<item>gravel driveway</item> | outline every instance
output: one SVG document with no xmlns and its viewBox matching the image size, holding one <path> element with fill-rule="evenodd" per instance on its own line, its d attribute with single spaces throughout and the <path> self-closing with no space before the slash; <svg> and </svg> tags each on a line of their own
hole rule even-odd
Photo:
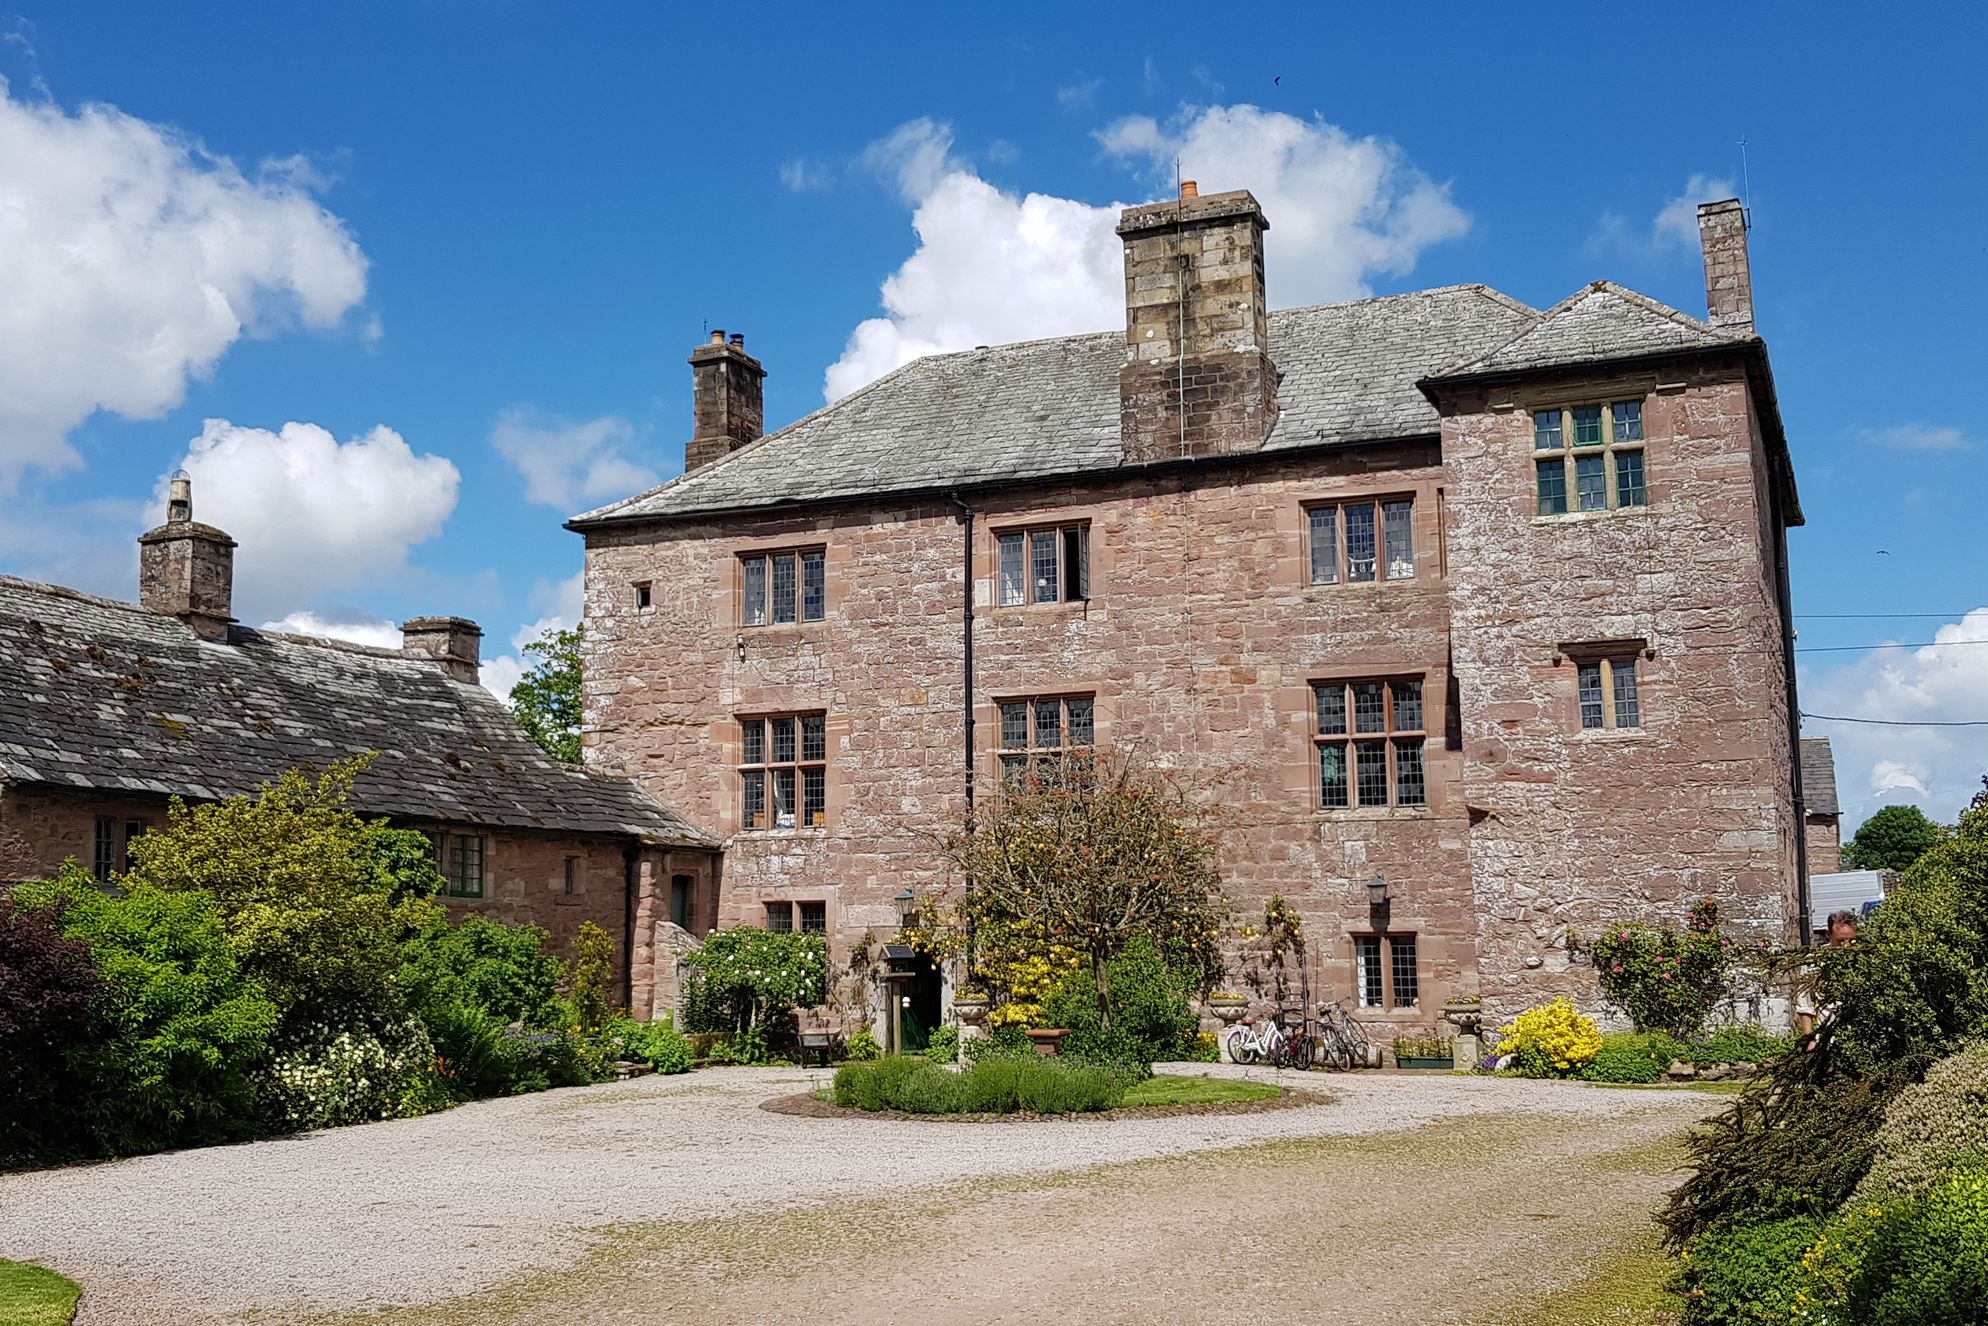
<svg viewBox="0 0 1988 1326">
<path fill-rule="evenodd" d="M 1199 1210 L 1219 1176 L 1248 1173 L 1283 1142 L 1403 1133 L 1361 1170 L 1332 1171 L 1350 1155 L 1343 1141 L 1290 1152 L 1292 1162 L 1325 1166 L 1304 1191 L 1329 1214 L 1379 1200 L 1415 1208 L 1440 1184 L 1494 1159 L 1517 1166 L 1489 1181 L 1521 1184 L 1520 1205 L 1550 1200 L 1522 1190 L 1579 1170 L 1569 1159 L 1658 1143 L 1722 1103 L 1704 1095 L 1443 1076 L 1304 1076 L 1303 1085 L 1335 1094 L 1333 1104 L 1247 1115 L 979 1124 L 798 1118 L 760 1110 L 759 1102 L 827 1081 L 795 1069 L 729 1069 L 479 1103 L 425 1118 L 66 1169 L 0 1176 L 0 1255 L 45 1262 L 85 1285 L 81 1326 L 313 1321 L 425 1304 L 420 1321 L 734 1320 L 763 1291 L 812 1320 L 888 1320 L 889 1301 L 859 1296 L 824 1316 L 817 1286 L 784 1283 L 805 1256 L 777 1257 L 727 1270 L 727 1258 L 747 1243 L 829 1241 L 831 1263 L 889 1249 L 862 1232 L 923 1204 L 937 1221 L 977 1183 L 1004 1196 L 970 1205 L 978 1221 L 1062 1183 L 1077 1204 L 1134 1200 L 1144 1212 Z M 609 1305 L 581 1274 L 630 1238 L 651 1239 L 640 1265 L 690 1256 L 632 1303 Z M 1612 1200 L 1612 1214 L 1661 1188 L 1646 1177 L 1614 1198 L 1583 1198 L 1597 1186 L 1583 1179 L 1557 1201 Z M 701 1278 L 712 1313 L 668 1314 L 660 1300 Z M 1092 1170 L 1046 1182 L 1028 1178 L 1122 1162 L 1157 1161 L 1162 1167 Z M 1261 1170 L 1227 1204 L 1268 1200 Z M 1383 1191 L 1327 1191 L 1366 1172 Z M 590 1310 L 558 1302 L 566 1273 Z M 901 1235 L 931 1253 L 930 1226 Z M 768 1221 L 801 1220 L 795 1230 L 749 1230 Z M 1177 1070 L 1242 1076 L 1242 1070 L 1195 1065 Z M 608 1280 L 633 1295 L 626 1265 Z M 959 1320 L 996 1320 L 984 1303 Z"/>
</svg>

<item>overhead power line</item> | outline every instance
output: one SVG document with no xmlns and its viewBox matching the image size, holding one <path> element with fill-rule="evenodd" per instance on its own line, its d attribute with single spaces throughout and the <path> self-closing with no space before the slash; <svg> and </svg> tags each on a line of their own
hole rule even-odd
<svg viewBox="0 0 1988 1326">
<path fill-rule="evenodd" d="M 1865 645 L 1823 646 L 1797 647 L 1794 652 L 1799 653 L 1830 652 L 1849 652 L 1885 649 L 1911 649 L 1945 647 L 1965 645 L 1988 645 L 1988 639 L 1971 639 L 1967 640 L 1924 642 L 1893 642 Z"/>
<path fill-rule="evenodd" d="M 1814 714 L 1804 711 L 1800 716 L 1804 719 L 1874 725 L 1905 727 L 1988 727 L 1988 720 L 1899 720 Z"/>
<path fill-rule="evenodd" d="M 1979 608 L 1950 612 L 1885 612 L 1863 613 L 1798 613 L 1792 614 L 1796 619 L 1817 620 L 1821 619 L 1836 620 L 1875 620 L 1911 618 L 1959 620 Z"/>
</svg>

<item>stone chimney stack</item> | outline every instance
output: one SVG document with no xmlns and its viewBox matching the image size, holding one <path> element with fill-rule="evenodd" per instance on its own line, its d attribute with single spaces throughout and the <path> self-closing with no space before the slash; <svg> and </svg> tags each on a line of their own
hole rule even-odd
<svg viewBox="0 0 1988 1326">
<path fill-rule="evenodd" d="M 1116 229 L 1124 243 L 1127 358 L 1120 377 L 1122 442 L 1127 460 L 1145 461 L 1251 452 L 1259 449 L 1275 418 L 1277 373 L 1269 354 L 1263 239 L 1268 224 L 1256 199 L 1246 189 L 1202 196 L 1193 181 L 1182 181 L 1179 199 L 1126 209 Z"/>
<path fill-rule="evenodd" d="M 458 681 L 473 684 L 479 681 L 481 629 L 474 621 L 452 616 L 432 616 L 410 619 L 402 624 L 404 657 L 434 661 L 445 674 Z"/>
<path fill-rule="evenodd" d="M 232 563 L 236 542 L 218 528 L 194 522 L 190 476 L 178 470 L 170 478 L 166 523 L 140 536 L 140 603 L 147 610 L 179 618 L 204 639 L 226 641 L 231 623 Z"/>
<path fill-rule="evenodd" d="M 1699 205 L 1698 217 L 1705 272 L 1709 322 L 1715 327 L 1750 332 L 1755 330 L 1747 236 L 1749 225 L 1743 206 L 1737 198 Z"/>
<path fill-rule="evenodd" d="M 693 471 L 761 437 L 764 431 L 763 380 L 766 374 L 759 361 L 745 352 L 743 334 L 735 333 L 728 338 L 724 330 L 713 330 L 708 343 L 697 347 L 687 360 L 693 369 L 694 405 L 694 435 L 686 447 L 685 472 Z"/>
</svg>

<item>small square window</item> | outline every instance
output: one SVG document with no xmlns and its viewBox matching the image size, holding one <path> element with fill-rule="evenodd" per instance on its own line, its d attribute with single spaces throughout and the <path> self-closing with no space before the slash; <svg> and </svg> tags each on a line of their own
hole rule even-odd
<svg viewBox="0 0 1988 1326">
<path fill-rule="evenodd" d="M 1602 444 L 1601 406 L 1578 406 L 1571 411 L 1574 427 L 1574 445 L 1578 447 L 1597 446 Z"/>
<path fill-rule="evenodd" d="M 1640 401 L 1615 402 L 1611 407 L 1613 430 L 1613 440 L 1618 443 L 1643 441 L 1643 425 Z"/>
<path fill-rule="evenodd" d="M 763 904 L 767 930 L 776 933 L 791 933 L 794 929 L 794 914 L 793 905 L 788 902 L 771 902 Z"/>
</svg>

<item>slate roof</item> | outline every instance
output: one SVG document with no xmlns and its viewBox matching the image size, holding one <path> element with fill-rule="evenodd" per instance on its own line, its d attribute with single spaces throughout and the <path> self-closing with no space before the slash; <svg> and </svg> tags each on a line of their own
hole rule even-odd
<svg viewBox="0 0 1988 1326">
<path fill-rule="evenodd" d="M 1840 811 L 1831 744 L 1828 738 L 1805 738 L 1800 739 L 1801 776 L 1806 813 L 1810 815 L 1839 815 Z"/>
<path fill-rule="evenodd" d="M 1111 470 L 1127 465 L 1120 441 L 1118 374 L 1124 362 L 1123 335 L 1115 330 L 925 357 L 726 457 L 634 497 L 573 517 L 570 528 L 976 485 Z M 1755 345 L 1753 334 L 1722 331 L 1612 282 L 1597 282 L 1543 313 L 1483 285 L 1463 285 L 1270 313 L 1271 355 L 1280 372 L 1277 417 L 1264 452 L 1437 434 L 1441 420 L 1424 387 L 1448 379 Z"/>
<path fill-rule="evenodd" d="M 468 825 L 629 835 L 667 844 L 714 845 L 712 840 L 626 780 L 555 763 L 544 756 L 495 697 L 479 685 L 454 681 L 433 662 L 342 642 L 234 628 L 228 644 L 203 640 L 176 618 L 54 587 L 0 575 L 0 780 L 102 791 L 176 794 L 206 800 L 253 793 L 288 769 L 378 750 L 379 757 L 354 785 L 354 802 L 364 813 Z"/>
<path fill-rule="evenodd" d="M 1112 469 L 1125 464 L 1120 438 L 1118 375 L 1124 361 L 1123 332 L 1111 331 L 924 357 L 712 464 L 632 498 L 574 517 L 571 526 L 836 499 Z M 1271 354 L 1283 376 L 1278 389 L 1280 414 L 1264 450 L 1436 434 L 1440 416 L 1417 386 L 1419 378 L 1505 343 L 1540 319 L 1539 312 L 1482 285 L 1465 285 L 1270 313 Z"/>
</svg>

